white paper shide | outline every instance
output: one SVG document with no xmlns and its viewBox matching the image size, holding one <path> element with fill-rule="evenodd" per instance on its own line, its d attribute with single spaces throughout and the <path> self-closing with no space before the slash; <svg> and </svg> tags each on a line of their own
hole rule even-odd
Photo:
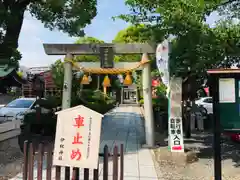
<svg viewBox="0 0 240 180">
<path fill-rule="evenodd" d="M 81 105 L 61 111 L 56 113 L 58 115 L 57 120 L 57 128 L 56 133 L 54 150 L 53 165 L 62 166 L 77 167 L 82 168 L 97 169 L 98 167 L 99 149 L 101 129 L 101 124 L 103 115 L 96 112 L 84 106 Z"/>
</svg>

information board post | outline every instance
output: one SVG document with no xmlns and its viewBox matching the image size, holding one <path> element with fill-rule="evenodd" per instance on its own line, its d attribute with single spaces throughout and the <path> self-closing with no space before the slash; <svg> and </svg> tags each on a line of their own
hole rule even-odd
<svg viewBox="0 0 240 180">
<path fill-rule="evenodd" d="M 213 99 L 213 133 L 214 137 L 213 140 L 214 158 L 214 179 L 217 180 L 222 180 L 221 153 L 221 129 L 219 111 L 219 95 L 220 97 L 219 88 L 219 78 L 215 75 L 211 75 L 210 78 L 210 88 Z"/>
</svg>

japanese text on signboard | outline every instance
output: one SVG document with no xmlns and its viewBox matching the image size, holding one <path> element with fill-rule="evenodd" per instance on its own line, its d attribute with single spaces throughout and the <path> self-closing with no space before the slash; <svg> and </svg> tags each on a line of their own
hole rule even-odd
<svg viewBox="0 0 240 180">
<path fill-rule="evenodd" d="M 181 140 L 182 136 L 181 120 L 180 118 L 171 118 L 170 121 L 170 128 L 171 136 L 173 144 L 172 149 L 175 150 L 181 150 L 183 149 Z"/>
</svg>

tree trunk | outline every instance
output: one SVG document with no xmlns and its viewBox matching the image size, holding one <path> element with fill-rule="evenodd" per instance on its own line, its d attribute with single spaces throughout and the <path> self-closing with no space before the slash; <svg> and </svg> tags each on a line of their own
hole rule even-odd
<svg viewBox="0 0 240 180">
<path fill-rule="evenodd" d="M 191 138 L 191 112 L 192 106 L 190 102 L 194 102 L 196 98 L 196 93 L 199 86 L 200 88 L 199 84 L 196 83 L 196 75 L 192 75 L 191 72 L 188 72 L 188 76 L 185 79 L 183 83 L 183 91 L 182 98 L 186 103 L 186 107 L 182 107 L 188 109 L 184 111 L 185 113 L 184 117 L 185 125 L 185 137 L 187 138 Z"/>
<path fill-rule="evenodd" d="M 1 44 L 0 45 L 0 63 L 8 63 L 10 59 L 13 60 L 12 58 L 15 54 L 18 47 L 18 43 L 19 37 L 23 22 L 24 17 L 24 13 L 26 9 L 26 4 L 19 4 L 15 3 L 8 6 L 6 9 L 9 9 L 10 12 L 8 14 L 5 21 L 6 27 L 6 31 Z"/>
<path fill-rule="evenodd" d="M 187 138 L 191 138 L 191 118 L 190 109 L 191 111 L 190 107 L 191 109 L 190 101 L 187 100 L 186 102 L 185 113 L 186 113 L 185 116 L 185 137 Z"/>
</svg>

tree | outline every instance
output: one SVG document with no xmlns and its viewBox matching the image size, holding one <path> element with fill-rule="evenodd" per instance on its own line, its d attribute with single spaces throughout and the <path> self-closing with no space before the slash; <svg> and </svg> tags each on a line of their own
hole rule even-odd
<svg viewBox="0 0 240 180">
<path fill-rule="evenodd" d="M 132 25 L 118 32 L 118 34 L 117 34 L 112 42 L 115 43 L 144 43 L 153 42 L 152 36 L 151 35 L 152 33 L 148 26 L 143 24 L 140 24 L 136 25 Z M 114 61 L 117 62 L 137 62 L 141 61 L 142 55 L 143 54 L 139 54 L 137 55 L 121 55 L 115 56 Z M 152 61 L 152 69 L 156 69 L 156 65 L 155 61 Z M 150 55 L 150 59 L 154 60 L 155 59 L 155 55 Z"/>
<path fill-rule="evenodd" d="M 135 25 L 137 26 L 132 25 L 128 27 L 127 28 L 120 31 L 118 33 L 113 41 L 113 43 L 133 43 L 140 42 L 144 43 L 150 41 L 151 38 L 149 32 L 147 28 L 144 24 L 138 24 L 140 25 Z"/>
<path fill-rule="evenodd" d="M 152 40 L 156 42 L 161 42 L 163 37 L 168 38 L 173 37 L 171 54 L 170 55 L 170 75 L 183 76 L 197 75 L 202 78 L 206 75 L 206 69 L 228 64 L 227 65 L 237 62 L 234 59 L 238 50 L 239 24 L 235 25 L 230 21 L 225 21 L 220 23 L 214 28 L 210 28 L 206 23 L 206 17 L 214 10 L 223 5 L 223 1 L 197 0 L 183 1 L 173 0 L 161 1 L 143 0 L 145 1 L 137 0 L 126 0 L 126 4 L 131 8 L 131 14 L 125 15 L 121 15 L 118 17 L 136 24 L 143 23 L 150 29 Z"/>
<path fill-rule="evenodd" d="M 172 37 L 172 46 L 170 56 L 170 74 L 172 75 L 183 77 L 184 81 L 183 88 L 183 100 L 189 99 L 194 100 L 197 88 L 203 82 L 201 82 L 206 76 L 206 69 L 224 66 L 225 67 L 231 65 L 236 62 L 236 58 L 239 47 L 238 38 L 239 40 L 239 24 L 234 26 L 231 20 L 222 22 L 212 29 L 206 23 L 206 17 L 210 15 L 210 13 L 222 7 L 226 1 L 218 0 L 180 0 L 182 1 L 176 0 L 125 0 L 126 4 L 130 7 L 131 13 L 126 15 L 121 15 L 118 17 L 134 24 L 145 24 L 149 27 L 153 41 L 157 43 L 162 41 L 161 36 L 167 38 Z M 190 136 L 188 128 L 187 132 L 187 136 Z M 238 2 L 232 0 L 231 3 Z"/>
<path fill-rule="evenodd" d="M 135 43 L 137 42 L 142 43 L 148 41 L 149 41 L 149 37 L 147 37 L 147 32 L 144 25 L 140 24 L 141 25 L 134 26 L 130 26 L 118 32 L 115 38 L 112 42 L 115 43 Z M 139 62 L 141 59 L 141 55 L 117 55 L 119 56 L 115 56 L 114 61 L 117 62 Z"/>
<path fill-rule="evenodd" d="M 22 57 L 18 51 L 17 52 L 19 35 L 21 30 L 24 18 L 24 13 L 28 11 L 35 17 L 42 22 L 45 26 L 51 30 L 56 29 L 69 34 L 71 36 L 83 36 L 84 32 L 83 29 L 86 25 L 91 23 L 91 19 L 93 19 L 96 15 L 96 6 L 97 0 L 80 1 L 82 0 L 1 0 L 0 3 L 0 61 L 4 64 L 9 63 L 9 60 L 15 64 Z"/>
<path fill-rule="evenodd" d="M 63 88 L 64 78 L 64 62 L 61 61 L 61 59 L 57 60 L 51 66 L 52 77 L 55 84 L 58 89 L 62 89 Z M 82 87 L 80 83 L 81 81 L 82 75 L 79 77 L 73 76 L 72 87 L 72 104 L 77 104 L 75 103 L 79 100 L 78 95 Z"/>
<path fill-rule="evenodd" d="M 239 20 L 240 18 L 240 2 L 237 0 L 224 0 L 226 1 L 222 1 L 222 2 L 218 8 L 218 12 L 222 15 L 223 15 L 228 18 L 233 19 L 231 18 L 235 18 Z"/>
</svg>

